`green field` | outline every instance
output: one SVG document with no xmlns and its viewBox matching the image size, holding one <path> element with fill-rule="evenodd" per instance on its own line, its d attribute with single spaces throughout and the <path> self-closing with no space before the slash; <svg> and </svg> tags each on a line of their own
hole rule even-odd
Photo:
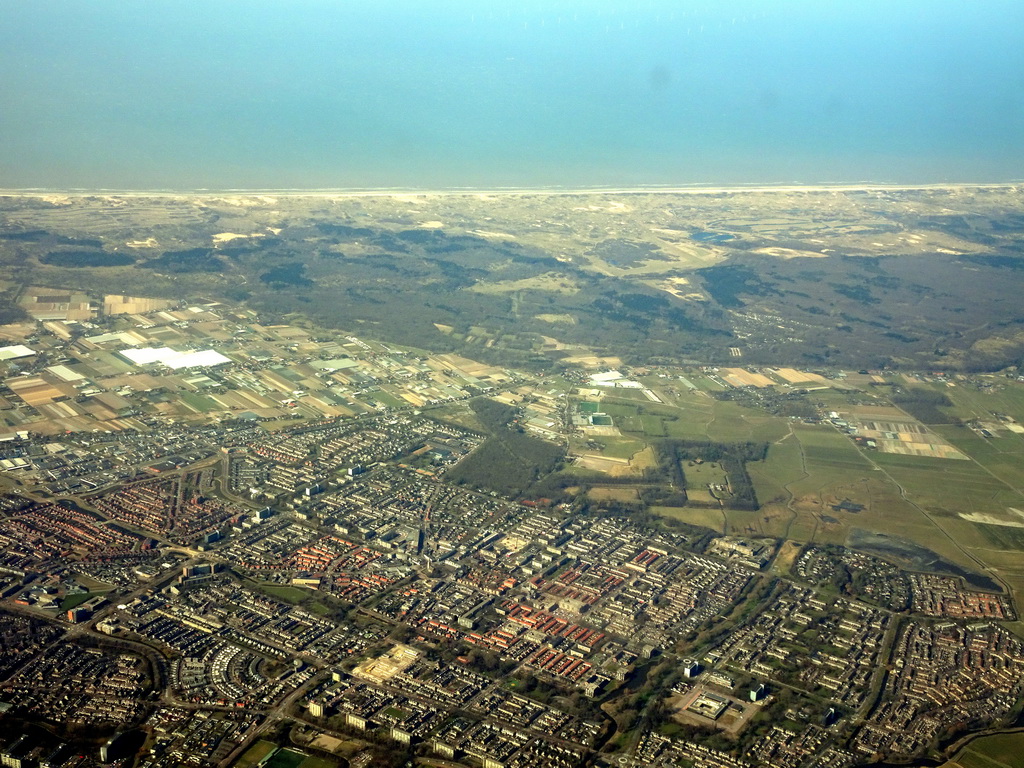
<svg viewBox="0 0 1024 768">
<path fill-rule="evenodd" d="M 933 428 L 935 433 L 969 456 L 967 461 L 863 451 L 851 438 L 828 425 L 811 425 L 697 392 L 665 386 L 664 381 L 652 382 L 666 402 L 655 403 L 638 399 L 639 391 L 609 392 L 599 406 L 622 432 L 623 438 L 595 438 L 606 447 L 600 453 L 610 458 L 628 458 L 643 446 L 667 439 L 704 440 L 727 443 L 764 442 L 770 445 L 765 460 L 746 465 L 762 508 L 757 512 L 658 507 L 657 514 L 722 530 L 734 533 L 749 533 L 845 545 L 859 531 L 907 538 L 972 571 L 984 572 L 986 567 L 998 569 L 1004 581 L 1018 590 L 1024 582 L 1024 529 L 1011 524 L 1024 522 L 1024 489 L 1024 435 L 1013 433 L 992 412 L 999 412 L 1024 423 L 1024 386 L 1003 377 L 991 377 L 993 386 L 914 384 L 947 396 L 954 405 L 942 407 L 936 418 L 954 417 L 965 423 L 977 420 L 992 426 L 992 439 L 954 423 Z M 824 391 L 813 395 L 820 407 L 842 409 L 864 400 L 864 393 Z M 704 477 L 711 467 L 684 467 L 694 499 L 716 478 Z M 863 507 L 858 512 L 834 509 L 845 499 Z M 715 388 L 710 381 L 696 374 L 686 376 L 700 387 Z M 885 403 L 881 389 L 870 393 L 879 406 Z"/>
<path fill-rule="evenodd" d="M 613 417 L 615 424 L 621 431 L 650 438 L 664 437 L 697 440 L 708 439 L 718 442 L 775 441 L 787 435 L 788 427 L 786 419 L 756 411 L 728 401 L 716 401 L 705 396 L 687 394 L 676 399 L 674 404 L 660 404 L 647 401 L 639 403 L 616 394 L 603 399 L 601 410 Z"/>
<path fill-rule="evenodd" d="M 805 451 L 809 470 L 816 470 L 836 476 L 842 479 L 848 479 L 850 472 L 864 472 L 871 471 L 871 466 L 859 449 L 848 437 L 829 427 L 798 425 L 793 429 Z"/>
<path fill-rule="evenodd" d="M 976 739 L 957 755 L 954 761 L 947 764 L 947 768 L 1024 768 L 1024 733 L 990 735 Z"/>
<path fill-rule="evenodd" d="M 652 402 L 640 389 L 632 388 L 615 388 L 613 397 L 622 400 L 646 404 L 651 404 Z"/>
<path fill-rule="evenodd" d="M 616 426 L 623 432 L 643 434 L 642 423 L 640 419 L 639 409 L 637 405 L 626 403 L 607 397 L 602 404 L 601 412 L 612 417 Z"/>
<path fill-rule="evenodd" d="M 309 756 L 301 763 L 300 768 L 337 768 L 337 763 L 326 758 L 314 756 Z"/>
<path fill-rule="evenodd" d="M 187 405 L 198 412 L 205 413 L 223 409 L 223 407 L 210 398 L 200 394 L 187 392 L 180 392 L 176 395 Z"/>
<path fill-rule="evenodd" d="M 788 430 L 786 420 L 727 401 L 714 401 L 713 419 L 707 423 L 706 433 L 709 438 L 718 442 L 774 441 L 785 436 Z"/>
<path fill-rule="evenodd" d="M 661 416 L 644 414 L 640 416 L 640 425 L 645 435 L 649 437 L 662 437 L 666 436 L 666 429 L 664 421 Z"/>
<path fill-rule="evenodd" d="M 394 409 L 399 409 L 409 407 L 410 403 L 397 397 L 390 393 L 384 390 L 379 389 L 371 391 L 367 397 L 380 403 L 382 406 Z"/>
<path fill-rule="evenodd" d="M 630 503 L 634 503 L 639 501 L 639 493 L 636 488 L 629 486 L 595 486 L 588 491 L 587 496 L 590 499 L 596 501 L 614 501 Z"/>
<path fill-rule="evenodd" d="M 710 484 L 725 485 L 728 479 L 727 474 L 720 464 L 713 462 L 698 463 L 686 461 L 682 466 L 688 490 L 705 489 Z"/>
<path fill-rule="evenodd" d="M 763 505 L 775 502 L 787 502 L 790 496 L 784 485 L 797 481 L 804 476 L 802 444 L 796 437 L 790 437 L 770 445 L 766 459 L 761 462 L 752 462 L 747 465 L 747 470 L 753 482 L 759 499 Z"/>
<path fill-rule="evenodd" d="M 114 586 L 106 582 L 100 581 L 84 574 L 75 574 L 74 580 L 94 594 L 97 593 L 110 592 Z"/>
<path fill-rule="evenodd" d="M 308 757 L 304 754 L 287 748 L 277 751 L 266 764 L 266 768 L 298 768 Z"/>
<path fill-rule="evenodd" d="M 65 611 L 69 610 L 78 606 L 90 599 L 93 595 L 89 593 L 81 593 L 79 594 L 69 595 L 62 600 L 60 604 L 60 610 Z"/>
<path fill-rule="evenodd" d="M 978 565 L 959 546 L 965 536 L 979 537 L 978 525 L 957 518 L 955 513 L 925 505 L 922 500 L 944 484 L 940 479 L 950 468 L 957 469 L 975 492 L 983 486 L 992 492 L 994 479 L 973 463 L 875 453 L 864 454 L 848 437 L 829 427 L 792 423 L 793 436 L 771 444 L 766 460 L 747 465 L 763 508 L 756 515 L 727 512 L 730 530 L 736 532 L 753 531 L 775 536 L 845 545 L 854 529 L 909 538 L 963 566 L 977 571 Z M 846 499 L 863 507 L 859 512 L 836 511 L 832 506 Z M 961 523 L 964 530 L 953 533 L 950 526 Z M 898 483 L 906 489 L 910 500 L 903 498 Z M 925 511 L 916 508 L 912 502 L 921 503 Z M 891 473 L 897 482 L 890 480 L 886 473 Z M 872 462 L 879 465 L 884 471 L 877 470 Z"/>
<path fill-rule="evenodd" d="M 585 442 L 574 442 L 574 450 L 583 453 L 591 453 L 605 457 L 619 459 L 629 459 L 638 452 L 643 450 L 646 445 L 644 441 L 630 437 L 610 437 L 600 436 L 593 439 L 605 448 L 601 451 L 593 451 L 585 446 Z"/>
<path fill-rule="evenodd" d="M 270 596 L 289 603 L 296 604 L 308 599 L 311 597 L 311 592 L 307 589 L 286 585 L 266 583 L 262 583 L 255 586 L 258 590 Z"/>
<path fill-rule="evenodd" d="M 248 749 L 234 764 L 233 768 L 252 768 L 278 748 L 271 742 L 263 740 L 259 740 Z"/>
<path fill-rule="evenodd" d="M 918 503 L 931 509 L 1004 514 L 1008 506 L 1017 506 L 1024 503 L 1024 499 L 999 479 L 975 462 L 949 460 L 878 453 L 871 458 L 899 483 Z"/>
<path fill-rule="evenodd" d="M 687 524 L 709 528 L 716 531 L 724 533 L 724 526 L 725 516 L 722 510 L 693 507 L 680 507 L 650 506 L 649 511 L 662 517 L 678 520 Z"/>
<path fill-rule="evenodd" d="M 1019 422 L 1024 423 L 1024 385 L 998 376 L 982 376 L 982 380 L 991 381 L 992 386 L 983 390 L 967 385 L 960 384 L 951 387 L 941 384 L 932 384 L 932 388 L 941 392 L 954 403 L 953 412 L 963 420 L 979 419 L 994 422 L 993 411 L 997 411 L 1013 417 Z"/>
<path fill-rule="evenodd" d="M 1016 488 L 1024 488 L 1024 435 L 1000 430 L 995 438 L 986 438 L 965 427 L 937 427 L 933 430 L 946 439 L 1001 480 Z"/>
</svg>

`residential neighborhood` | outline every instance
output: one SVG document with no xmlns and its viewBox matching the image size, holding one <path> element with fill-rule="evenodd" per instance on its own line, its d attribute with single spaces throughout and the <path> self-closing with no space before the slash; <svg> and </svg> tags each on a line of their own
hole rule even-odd
<svg viewBox="0 0 1024 768">
<path fill-rule="evenodd" d="M 1011 597 L 948 574 L 909 571 L 880 558 L 840 546 L 803 545 L 782 569 L 778 540 L 759 535 L 729 536 L 582 503 L 510 497 L 450 478 L 448 473 L 487 442 L 485 430 L 430 408 L 486 396 L 515 408 L 521 433 L 556 442 L 574 430 L 611 429 L 570 406 L 570 397 L 531 375 L 448 355 L 426 355 L 315 329 L 260 324 L 254 313 L 211 305 L 42 321 L 41 330 L 7 355 L 2 403 L 5 496 L 0 513 L 0 716 L 4 765 L 70 768 L 107 763 L 69 737 L 63 748 L 41 741 L 28 724 L 36 720 L 103 734 L 112 755 L 135 734 L 141 768 L 251 766 L 278 748 L 358 766 L 388 760 L 488 768 L 557 768 L 592 765 L 830 768 L 925 754 L 959 731 L 1010 720 L 1024 692 L 1024 643 L 1004 626 L 1018 617 Z M 706 504 L 721 506 L 733 480 L 709 481 Z M 721 470 L 691 458 L 693 473 Z"/>
</svg>

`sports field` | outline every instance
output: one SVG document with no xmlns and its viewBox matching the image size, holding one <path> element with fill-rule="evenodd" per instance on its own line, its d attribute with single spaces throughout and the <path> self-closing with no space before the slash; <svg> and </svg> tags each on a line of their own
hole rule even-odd
<svg viewBox="0 0 1024 768">
<path fill-rule="evenodd" d="M 248 749 L 235 763 L 233 768 L 253 768 L 257 765 L 265 758 L 276 750 L 277 746 L 271 742 L 263 740 L 259 740 Z"/>
<path fill-rule="evenodd" d="M 286 748 L 280 748 L 271 742 L 264 740 L 259 740 L 244 753 L 234 764 L 232 768 L 254 768 L 261 765 L 267 768 L 337 768 L 337 763 L 329 759 L 306 754 L 297 750 Z"/>
</svg>

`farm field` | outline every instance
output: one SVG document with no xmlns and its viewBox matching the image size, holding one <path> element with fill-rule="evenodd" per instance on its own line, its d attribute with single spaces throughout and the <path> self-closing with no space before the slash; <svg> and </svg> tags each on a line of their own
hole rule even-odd
<svg viewBox="0 0 1024 768">
<path fill-rule="evenodd" d="M 971 742 L 952 760 L 946 763 L 942 768 L 1022 768 L 1024 764 L 1024 733 L 1012 733 L 980 737 Z"/>
<path fill-rule="evenodd" d="M 624 435 L 620 438 L 601 438 L 605 460 L 629 460 L 644 445 L 668 438 L 730 442 L 763 441 L 769 444 L 766 460 L 747 465 L 762 508 L 757 512 L 654 506 L 655 513 L 739 535 L 748 534 L 845 545 L 860 531 L 915 541 L 948 561 L 977 570 L 984 564 L 1012 565 L 1004 555 L 1024 548 L 1024 528 L 986 524 L 987 516 L 1012 519 L 1017 493 L 1007 483 L 1024 479 L 1024 438 L 1018 455 L 1018 435 L 996 441 L 984 439 L 965 427 L 936 427 L 935 434 L 971 457 L 968 461 L 862 451 L 849 436 L 828 425 L 810 425 L 754 409 L 737 402 L 712 398 L 704 391 L 668 386 L 652 377 L 647 382 L 663 394 L 663 404 L 640 399 L 640 391 L 618 389 L 605 393 L 598 406 Z M 700 504 L 716 503 L 706 487 L 713 480 L 702 476 L 712 468 L 685 467 L 689 499 Z M 850 391 L 827 390 L 816 394 L 822 408 L 844 408 L 858 396 Z M 633 490 L 597 488 L 590 498 L 621 501 L 634 498 Z M 860 407 L 865 414 L 891 418 L 902 413 L 877 395 L 875 408 Z M 686 383 L 710 389 L 717 385 L 709 378 L 687 372 Z M 859 510 L 836 509 L 847 501 Z M 1024 497 L 1015 507 L 1024 511 Z"/>
<path fill-rule="evenodd" d="M 597 501 L 606 501 L 635 502 L 639 500 L 639 495 L 636 488 L 628 486 L 624 487 L 618 486 L 600 486 L 589 489 L 587 496 L 591 499 Z"/>
<path fill-rule="evenodd" d="M 731 535 L 758 536 L 861 548 L 906 567 L 957 573 L 957 568 L 1021 594 L 1024 588 L 1024 427 L 1016 428 L 1017 412 L 1024 418 L 1024 383 L 1002 378 L 990 387 L 987 378 L 963 379 L 953 386 L 921 376 L 850 374 L 831 388 L 793 394 L 782 384 L 775 388 L 724 389 L 710 376 L 687 368 L 682 374 L 638 377 L 662 402 L 653 402 L 638 389 L 616 388 L 583 391 L 581 413 L 607 413 L 615 426 L 595 428 L 610 433 L 570 435 L 570 451 L 580 457 L 565 473 L 586 483 L 593 503 L 633 505 L 660 516 Z M 767 446 L 764 459 L 745 463 L 757 500 L 757 510 L 731 509 L 709 492 L 711 465 L 684 466 L 689 506 L 655 492 L 669 483 L 666 467 L 653 460 L 655 447 L 670 440 Z M 856 442 L 860 420 L 882 425 L 900 425 L 940 450 L 890 454 Z M 624 488 L 620 483 L 628 477 L 637 479 L 646 468 L 651 485 Z M 831 413 L 856 414 L 849 427 L 830 423 Z M 804 415 L 810 404 L 818 417 L 792 416 L 786 410 L 791 401 Z M 949 402 L 931 399 L 920 392 L 949 395 Z M 900 397 L 912 398 L 906 410 Z"/>
<path fill-rule="evenodd" d="M 768 443 L 766 459 L 746 465 L 761 508 L 756 511 L 702 509 L 700 505 L 718 503 L 706 486 L 721 479 L 704 476 L 713 470 L 710 465 L 684 467 L 691 507 L 652 505 L 651 512 L 734 535 L 759 535 L 843 545 L 878 536 L 900 551 L 892 542 L 911 541 L 931 552 L 936 559 L 985 575 L 996 575 L 1009 586 L 1024 585 L 1024 567 L 1019 564 L 1024 535 L 1024 435 L 1004 427 L 984 438 L 978 431 L 952 423 L 952 419 L 995 421 L 992 411 L 1024 418 L 1024 389 L 1018 382 L 1000 382 L 996 392 L 915 380 L 914 387 L 949 395 L 952 406 L 942 408 L 944 424 L 931 427 L 934 443 L 948 447 L 922 456 L 866 450 L 830 424 L 812 424 L 767 412 L 743 402 L 716 399 L 708 393 L 720 385 L 706 376 L 687 370 L 682 387 L 669 377 L 648 377 L 644 383 L 657 391 L 663 403 L 650 402 L 639 390 L 609 389 L 597 405 L 587 405 L 609 415 L 622 437 L 599 438 L 606 466 L 595 460 L 588 467 L 618 477 L 624 473 L 615 462 L 627 461 L 644 447 L 669 438 L 727 443 Z M 820 411 L 853 412 L 878 423 L 921 424 L 889 401 L 891 390 L 878 387 L 865 394 L 846 385 L 844 390 L 819 390 L 808 396 L 816 400 Z M 590 499 L 636 503 L 635 489 L 594 487 Z"/>
<path fill-rule="evenodd" d="M 1007 430 L 1001 430 L 992 438 L 986 438 L 965 427 L 934 427 L 935 431 L 1001 480 L 1015 488 L 1024 489 L 1024 435 L 1014 433 Z"/>
<path fill-rule="evenodd" d="M 713 462 L 698 463 L 694 462 L 684 462 L 683 470 L 687 485 L 687 493 L 693 500 L 695 492 L 702 492 L 707 496 L 702 501 L 714 501 L 716 497 L 708 491 L 708 485 L 726 486 L 728 482 L 727 472 L 717 463 Z M 717 493 L 717 498 L 724 498 L 731 495 L 726 491 Z"/>
<path fill-rule="evenodd" d="M 971 386 L 960 383 L 955 386 L 949 386 L 942 384 L 931 384 L 930 388 L 945 395 L 954 405 L 951 411 L 966 421 L 971 419 L 992 420 L 993 412 L 1000 412 L 1012 417 L 1017 421 L 1024 423 L 1024 389 L 1019 382 L 1008 380 L 1004 377 L 991 375 L 979 377 L 983 386 Z"/>
<path fill-rule="evenodd" d="M 706 527 L 719 532 L 724 533 L 726 515 L 722 510 L 710 508 L 690 507 L 650 506 L 650 511 L 665 518 L 674 519 L 692 525 Z"/>
</svg>

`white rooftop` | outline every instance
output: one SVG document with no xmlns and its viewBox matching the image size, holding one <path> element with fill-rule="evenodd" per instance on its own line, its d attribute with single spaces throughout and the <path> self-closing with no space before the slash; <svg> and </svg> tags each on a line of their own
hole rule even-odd
<svg viewBox="0 0 1024 768">
<path fill-rule="evenodd" d="M 116 341 L 133 346 L 137 346 L 145 342 L 145 338 L 139 334 L 129 331 L 123 331 L 121 332 L 113 332 L 92 336 L 86 337 L 86 341 L 99 344 Z"/>
<path fill-rule="evenodd" d="M 359 366 L 359 361 L 351 358 L 342 358 L 338 359 L 315 361 L 310 364 L 316 368 L 321 370 L 330 371 L 345 369 Z"/>
<path fill-rule="evenodd" d="M 47 370 L 66 382 L 72 382 L 84 380 L 85 377 L 75 372 L 65 365 L 55 365 L 47 368 Z"/>
<path fill-rule="evenodd" d="M 214 350 L 205 350 L 193 352 L 178 352 L 168 347 L 146 348 L 120 350 L 119 354 L 126 358 L 136 365 L 144 365 L 158 362 L 173 369 L 213 366 L 231 362 L 229 358 Z"/>
<path fill-rule="evenodd" d="M 12 346 L 0 347 L 0 360 L 7 360 L 36 355 L 34 351 L 23 345 L 14 345 Z"/>
</svg>

